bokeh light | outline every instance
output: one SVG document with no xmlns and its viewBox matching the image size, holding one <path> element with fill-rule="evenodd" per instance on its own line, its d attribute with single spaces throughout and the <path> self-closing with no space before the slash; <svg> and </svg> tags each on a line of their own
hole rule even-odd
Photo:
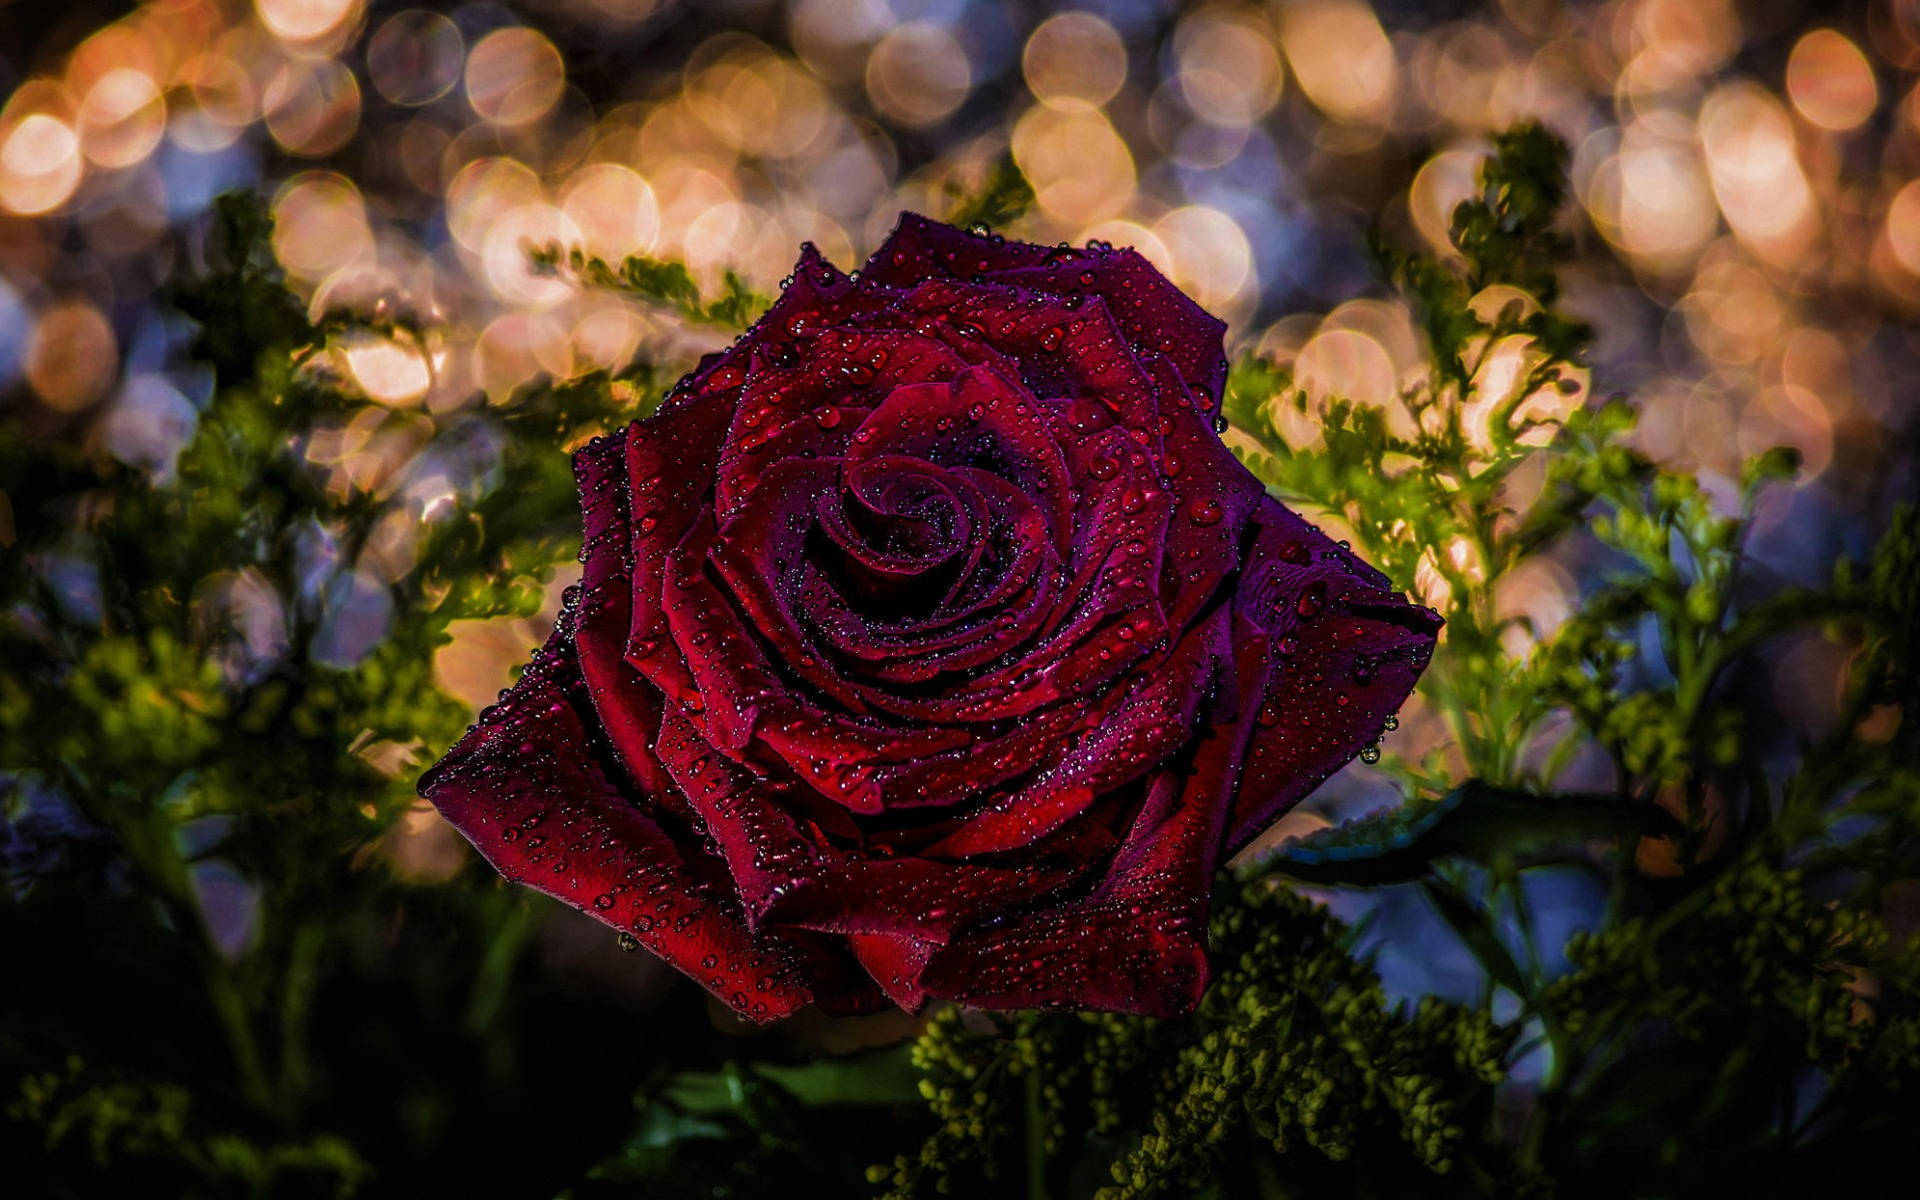
<svg viewBox="0 0 1920 1200">
<path fill-rule="evenodd" d="M 878 43 L 869 59 L 866 74 L 867 91 L 876 109 L 905 126 L 916 127 L 935 124 L 950 115 L 966 98 L 972 83 L 972 68 L 963 45 L 951 32 L 934 24 L 911 22 L 892 30 Z"/>
<path fill-rule="evenodd" d="M 1878 86 L 1870 63 L 1860 48 L 1842 34 L 1832 29 L 1816 29 L 1805 34 L 1795 45 L 1787 65 L 1786 85 L 1794 106 L 1809 122 L 1826 130 L 1842 132 L 1858 128 L 1873 114 L 1879 101 Z"/>
<path fill-rule="evenodd" d="M 1042 22 L 1028 37 L 1022 53 L 1022 68 L 1026 84 L 1035 97 L 1048 104 L 1081 104 L 1099 106 L 1113 98 L 1125 81 L 1128 70 L 1126 47 L 1113 27 L 1094 13 L 1067 12 Z"/>
<path fill-rule="evenodd" d="M 358 15 L 361 0 L 256 0 L 256 7 L 263 25 L 276 36 L 290 42 L 309 42 L 323 39 L 345 26 Z"/>
<path fill-rule="evenodd" d="M 63 204 L 75 191 L 83 172 L 80 137 L 69 123 L 48 112 L 33 112 L 7 124 L 0 133 L 0 203 L 16 215 L 35 215 L 48 212 Z"/>
<path fill-rule="evenodd" d="M 495 126 L 523 126 L 547 114 L 559 100 L 564 89 L 565 67 L 556 46 L 538 31 L 520 26 L 491 32 L 474 45 L 467 58 L 465 73 L 466 95 L 475 112 Z"/>
<path fill-rule="evenodd" d="M 1102 113 L 1089 109 L 1064 110 L 1042 106 L 1028 110 L 1017 122 L 1012 133 L 1012 153 L 1033 187 L 1039 207 L 1048 215 L 1071 227 L 1118 215 L 1131 201 L 1137 176 L 1129 147 Z"/>
<path fill-rule="evenodd" d="M 1280 12 L 1281 36 L 1289 65 L 1305 93 L 1320 110 L 1335 120 L 1365 122 L 1383 117 L 1394 96 L 1397 81 L 1395 53 L 1372 9 L 1357 0 L 1307 0 L 1299 4 L 1284 6 Z"/>
<path fill-rule="evenodd" d="M 366 60 L 368 73 L 375 89 L 387 100 L 399 105 L 418 106 L 428 104 L 448 93 L 460 81 L 465 64 L 464 40 L 458 28 L 444 16 L 424 10 L 406 10 L 386 18 L 368 41 Z"/>
<path fill-rule="evenodd" d="M 29 346 L 25 368 L 26 380 L 43 403 L 56 410 L 76 412 L 105 397 L 117 374 L 118 352 L 114 331 L 103 314 L 84 299 L 59 302 L 39 314 Z"/>
</svg>

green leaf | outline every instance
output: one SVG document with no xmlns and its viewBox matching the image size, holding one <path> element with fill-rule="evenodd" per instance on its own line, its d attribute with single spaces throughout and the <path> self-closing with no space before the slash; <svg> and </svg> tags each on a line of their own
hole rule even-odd
<svg viewBox="0 0 1920 1200">
<path fill-rule="evenodd" d="M 1586 839 L 1669 835 L 1684 828 L 1662 808 L 1607 796 L 1572 793 L 1542 795 L 1470 781 L 1434 801 L 1417 801 L 1328 828 L 1291 843 L 1260 862 L 1257 871 L 1279 873 L 1305 882 L 1327 886 L 1368 887 L 1411 882 L 1427 877 L 1435 860 L 1451 857 L 1486 863 L 1499 857 Z"/>
<path fill-rule="evenodd" d="M 663 1094 L 682 1110 L 691 1113 L 711 1113 L 741 1109 L 746 1105 L 749 1091 L 763 1080 L 782 1089 L 808 1107 L 885 1106 L 919 1101 L 919 1073 L 911 1063 L 911 1045 L 905 1044 L 890 1049 L 797 1065 L 757 1063 L 750 1066 L 728 1063 L 722 1070 L 710 1072 L 686 1072 L 676 1076 Z"/>
</svg>

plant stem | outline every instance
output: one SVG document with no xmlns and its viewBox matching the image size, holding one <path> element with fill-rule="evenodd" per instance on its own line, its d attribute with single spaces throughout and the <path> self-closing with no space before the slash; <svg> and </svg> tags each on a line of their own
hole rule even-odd
<svg viewBox="0 0 1920 1200">
<path fill-rule="evenodd" d="M 310 1065 L 306 1047 L 306 1034 L 318 960 L 325 936 L 324 928 L 309 921 L 299 926 L 293 934 L 286 968 L 281 1023 L 280 1091 L 289 1103 L 304 1093 L 310 1080 Z"/>
<path fill-rule="evenodd" d="M 1028 1200 L 1048 1200 L 1047 1159 L 1045 1144 L 1045 1119 L 1042 1103 L 1043 1083 L 1038 1066 L 1029 1066 L 1025 1081 L 1025 1120 L 1027 1191 Z"/>
</svg>

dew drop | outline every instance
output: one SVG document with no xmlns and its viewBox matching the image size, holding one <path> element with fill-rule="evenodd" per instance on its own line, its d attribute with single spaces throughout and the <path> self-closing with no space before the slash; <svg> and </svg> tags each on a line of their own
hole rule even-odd
<svg viewBox="0 0 1920 1200">
<path fill-rule="evenodd" d="M 1326 595 L 1326 586 L 1324 581 L 1316 580 L 1301 592 L 1296 600 L 1295 611 L 1298 616 L 1304 619 L 1309 619 L 1317 615 L 1324 607 Z"/>
</svg>

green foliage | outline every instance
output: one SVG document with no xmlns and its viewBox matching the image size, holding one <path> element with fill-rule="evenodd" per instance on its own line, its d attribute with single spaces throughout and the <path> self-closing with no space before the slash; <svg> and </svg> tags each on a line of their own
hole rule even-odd
<svg viewBox="0 0 1920 1200">
<path fill-rule="evenodd" d="M 528 901 L 470 880 L 452 912 L 368 860 L 410 807 L 421 751 L 456 739 L 471 714 L 434 682 L 432 659 L 454 621 L 533 612 L 555 567 L 577 551 L 577 512 L 564 446 L 607 424 L 630 397 L 652 391 L 646 369 L 531 386 L 501 404 L 431 417 L 372 404 L 330 367 L 339 338 L 404 333 L 340 314 L 312 324 L 273 266 L 263 208 L 236 196 L 218 206 L 215 268 L 174 298 L 200 324 L 194 355 L 215 370 L 216 390 L 170 469 L 155 478 L 84 449 L 0 427 L 0 467 L 14 534 L 0 552 L 0 793 L 9 825 L 53 804 L 103 861 L 25 861 L 0 912 L 11 945 L 41 934 L 57 984 L 81 946 L 94 982 L 136 996 L 151 986 L 179 1006 L 106 1018 L 100 1004 L 61 1004 L 61 987 L 11 987 L 0 1001 L 0 1075 L 21 1081 L 0 1096 L 14 1124 L 0 1128 L 0 1144 L 31 1143 L 58 1161 L 77 1153 L 108 1179 L 155 1170 L 151 1158 L 171 1156 L 191 1181 L 175 1194 L 280 1194 L 286 1171 L 305 1173 L 299 1193 L 350 1194 L 373 1170 L 333 1123 L 355 1120 L 332 1071 L 364 1051 L 341 1052 L 318 1003 L 409 988 L 408 965 L 350 963 L 362 925 L 424 903 L 416 925 L 463 931 L 467 959 L 453 973 L 479 1014 L 518 966 Z M 321 448 L 347 430 L 444 472 L 348 471 Z M 221 942 L 206 902 L 208 880 L 226 880 L 257 913 L 238 946 Z M 345 619 L 352 599 L 364 604 L 364 637 Z M 110 1043 L 138 1030 L 145 1042 L 132 1048 Z"/>
<path fill-rule="evenodd" d="M 1104 1014 L 1022 1014 L 984 1029 L 969 1029 L 956 1009 L 938 1014 L 914 1054 L 929 1076 L 925 1091 L 939 1127 L 920 1149 L 870 1173 L 898 1198 L 942 1190 L 974 1195 L 1012 1171 L 1001 1150 L 1016 1149 L 1030 1195 L 1084 1194 L 1103 1178 L 1102 1200 L 1187 1194 L 1223 1178 L 1253 1188 L 1262 1180 L 1351 1181 L 1372 1190 L 1419 1188 L 1426 1194 L 1471 1194 L 1476 1183 L 1508 1175 L 1505 1150 L 1485 1136 L 1491 1094 L 1513 1035 L 1479 1011 L 1428 1001 L 1407 1017 L 1393 1010 L 1368 967 L 1353 958 L 1337 923 L 1290 890 L 1259 878 L 1228 889 L 1212 929 L 1217 975 L 1193 1018 L 1168 1022 Z M 1010 1147 L 1024 1121 L 1030 1141 Z"/>
<path fill-rule="evenodd" d="M 69 1142 L 83 1142 L 96 1168 L 113 1169 L 116 1159 L 133 1159 L 137 1169 L 170 1175 L 184 1169 L 187 1187 L 198 1181 L 219 1190 L 258 1194 L 315 1184 L 334 1195 L 353 1196 L 368 1176 L 368 1167 L 345 1141 L 332 1135 L 318 1135 L 306 1141 L 261 1144 L 232 1133 L 204 1134 L 194 1128 L 192 1093 L 184 1086 L 146 1082 L 89 1082 L 84 1062 L 76 1056 L 68 1058 L 64 1071 L 26 1077 L 6 1115 L 44 1129 L 46 1146 L 56 1150 Z"/>
<path fill-rule="evenodd" d="M 1031 208 L 1035 198 L 1032 188 L 1009 152 L 1004 152 L 993 161 L 979 190 L 969 196 L 956 187 L 949 187 L 949 197 L 953 203 L 952 211 L 944 218 L 948 223 L 965 228 L 983 227 L 988 228 L 1002 227 L 1022 216 Z"/>
<path fill-rule="evenodd" d="M 1471 781 L 1437 798 L 1413 796 L 1400 805 L 1332 826 L 1290 842 L 1263 861 L 1265 866 L 1302 882 L 1336 886 L 1368 886 L 1419 881 L 1437 861 L 1451 857 L 1484 863 L 1527 850 L 1592 836 L 1661 836 L 1684 832 L 1684 826 L 1659 807 L 1623 802 L 1619 797 L 1573 793 L 1536 794 L 1495 788 L 1479 781 Z"/>
<path fill-rule="evenodd" d="M 710 299 L 704 297 L 686 265 L 639 255 L 627 257 L 617 268 L 575 247 L 567 248 L 551 245 L 531 252 L 536 268 L 557 273 L 563 268 L 583 285 L 622 294 L 672 311 L 689 322 L 743 330 L 772 303 L 769 298 L 753 291 L 745 279 L 730 268 L 723 272 L 721 294 Z"/>
<path fill-rule="evenodd" d="M 624 1186 L 643 1187 L 647 1196 L 699 1198 L 785 1194 L 824 1195 L 858 1194 L 865 1180 L 858 1157 L 821 1153 L 821 1145 L 847 1141 L 845 1122 L 917 1103 L 917 1072 L 904 1047 L 801 1064 L 758 1063 L 750 1066 L 729 1059 L 718 1071 L 689 1071 L 663 1077 L 636 1096 L 636 1126 L 618 1152 L 590 1168 L 580 1190 L 588 1194 L 616 1193 Z"/>
</svg>

